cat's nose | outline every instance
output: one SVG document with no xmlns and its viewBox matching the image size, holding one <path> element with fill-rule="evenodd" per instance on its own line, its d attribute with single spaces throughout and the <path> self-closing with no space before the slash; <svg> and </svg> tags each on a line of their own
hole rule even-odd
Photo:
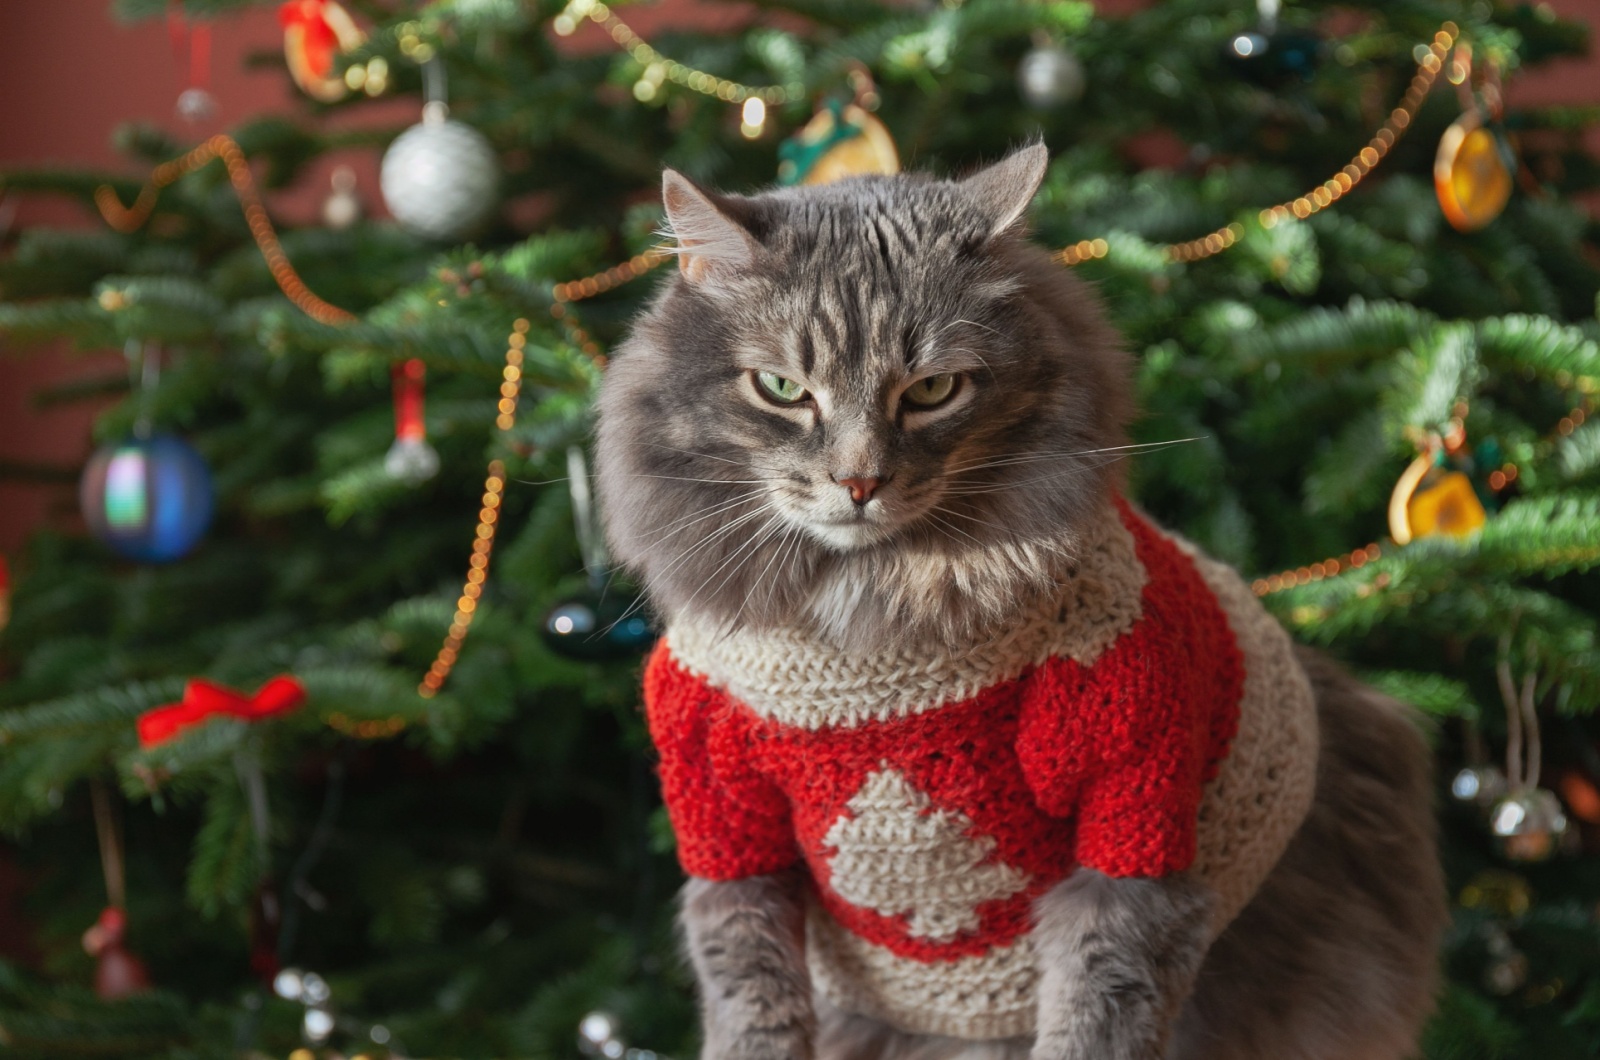
<svg viewBox="0 0 1600 1060">
<path fill-rule="evenodd" d="M 874 492 L 882 484 L 882 478 L 874 476 L 862 476 L 850 475 L 842 477 L 835 477 L 835 481 L 849 490 L 853 502 L 858 505 L 865 505 L 871 498 Z"/>
</svg>

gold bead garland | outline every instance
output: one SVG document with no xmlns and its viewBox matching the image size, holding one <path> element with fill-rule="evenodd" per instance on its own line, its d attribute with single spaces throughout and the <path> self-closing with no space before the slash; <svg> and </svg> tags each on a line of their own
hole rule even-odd
<svg viewBox="0 0 1600 1060">
<path fill-rule="evenodd" d="M 751 86 L 693 68 L 664 56 L 612 12 L 611 8 L 601 0 L 572 0 L 552 24 L 556 33 L 563 36 L 571 35 L 584 18 L 595 22 L 610 35 L 615 44 L 646 69 L 635 90 L 635 96 L 644 102 L 652 98 L 662 81 L 670 81 L 692 91 L 730 103 L 743 105 L 744 124 L 759 127 L 764 119 L 766 107 L 804 98 L 804 86 L 798 83 L 781 85 Z"/>
<path fill-rule="evenodd" d="M 472 625 L 488 574 L 506 483 L 504 462 L 495 458 L 489 462 L 467 573 L 451 624 L 434 661 L 418 686 L 418 695 L 431 699 L 442 686 L 455 665 L 462 645 Z M 495 425 L 501 432 L 513 429 L 521 386 L 525 347 L 531 323 L 525 318 L 517 318 L 508 337 Z"/>
<path fill-rule="evenodd" d="M 1260 210 L 1257 220 L 1267 230 L 1290 218 L 1304 219 L 1324 209 L 1354 189 L 1379 164 L 1405 132 L 1429 92 L 1460 32 L 1455 22 L 1444 22 L 1420 61 L 1406 93 L 1380 129 L 1346 166 L 1322 183 L 1298 198 Z M 1160 246 L 1169 261 L 1186 263 L 1205 259 L 1231 248 L 1245 234 L 1241 224 L 1231 223 L 1203 236 L 1185 242 Z M 1068 267 L 1107 256 L 1110 247 L 1104 239 L 1084 240 L 1057 252 L 1054 259 Z"/>
</svg>

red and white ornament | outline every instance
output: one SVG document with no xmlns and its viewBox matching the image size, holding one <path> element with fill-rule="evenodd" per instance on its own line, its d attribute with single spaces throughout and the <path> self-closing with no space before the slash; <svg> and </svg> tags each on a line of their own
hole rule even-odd
<svg viewBox="0 0 1600 1060">
<path fill-rule="evenodd" d="M 335 55 L 354 51 L 364 43 L 365 36 L 342 6 L 333 0 L 289 0 L 279 7 L 279 19 L 284 29 L 284 51 L 291 77 L 306 94 L 322 102 L 336 102 L 348 94 L 351 87 L 335 67 Z"/>
<path fill-rule="evenodd" d="M 427 441 L 424 413 L 424 382 L 426 371 L 425 363 L 418 357 L 395 363 L 392 370 L 395 418 L 395 440 L 385 456 L 385 468 L 390 476 L 412 485 L 420 484 L 438 473 L 440 461 L 437 453 Z"/>
</svg>

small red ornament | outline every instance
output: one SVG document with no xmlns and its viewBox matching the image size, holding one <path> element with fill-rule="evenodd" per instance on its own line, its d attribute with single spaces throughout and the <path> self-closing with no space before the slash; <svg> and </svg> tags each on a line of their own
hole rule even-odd
<svg viewBox="0 0 1600 1060">
<path fill-rule="evenodd" d="M 335 102 L 347 94 L 349 87 L 333 68 L 336 53 L 353 51 L 363 43 L 364 36 L 346 11 L 334 0 L 290 0 L 279 7 L 279 20 L 284 29 L 285 54 L 291 76 L 298 86 L 310 96 L 323 102 Z"/>
<path fill-rule="evenodd" d="M 176 61 L 181 65 L 187 60 L 186 86 L 178 97 L 176 109 L 180 117 L 191 123 L 198 123 L 214 117 L 218 110 L 217 101 L 210 92 L 211 32 L 209 24 L 202 22 L 189 23 L 181 3 L 173 0 L 169 3 L 167 18 L 169 38 Z"/>
<path fill-rule="evenodd" d="M 424 408 L 426 365 L 420 358 L 411 358 L 394 364 L 391 370 L 395 420 L 395 440 L 385 457 L 385 469 L 393 477 L 414 486 L 434 476 L 440 467 L 438 454 L 427 441 Z"/>
<path fill-rule="evenodd" d="M 151 984 L 148 972 L 143 962 L 125 948 L 126 914 L 120 907 L 108 906 L 101 913 L 96 923 L 84 933 L 82 941 L 85 951 L 96 958 L 95 991 L 99 997 L 110 1001 L 150 990 Z"/>
<path fill-rule="evenodd" d="M 270 987 L 281 968 L 278 958 L 278 945 L 281 926 L 281 904 L 275 887 L 269 880 L 262 880 L 253 895 L 250 912 L 250 949 L 249 962 L 252 971 L 260 981 Z"/>
<path fill-rule="evenodd" d="M 186 687 L 182 701 L 152 709 L 138 717 L 137 726 L 141 746 L 148 747 L 161 743 L 188 728 L 219 714 L 255 721 L 291 712 L 299 708 L 306 701 L 306 691 L 293 676 L 281 675 L 270 680 L 252 696 L 200 679 L 191 680 Z"/>
</svg>

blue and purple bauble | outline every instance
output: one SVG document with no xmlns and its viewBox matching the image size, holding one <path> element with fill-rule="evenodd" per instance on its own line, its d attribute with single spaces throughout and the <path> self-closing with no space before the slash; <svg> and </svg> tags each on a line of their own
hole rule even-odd
<svg viewBox="0 0 1600 1060">
<path fill-rule="evenodd" d="M 161 563 L 179 559 L 194 549 L 208 529 L 214 507 L 214 493 L 210 473 L 202 457 L 186 442 L 169 434 L 156 434 L 146 438 L 132 438 L 100 448 L 89 460 L 80 483 L 80 505 L 91 532 L 120 556 L 142 562 Z"/>
</svg>

